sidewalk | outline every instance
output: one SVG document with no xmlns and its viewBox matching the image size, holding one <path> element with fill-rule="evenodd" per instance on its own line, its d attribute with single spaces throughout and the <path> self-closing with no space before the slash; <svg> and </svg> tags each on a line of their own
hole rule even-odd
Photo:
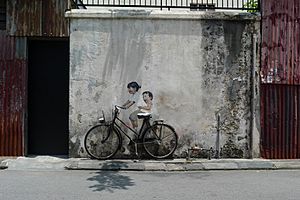
<svg viewBox="0 0 300 200">
<path fill-rule="evenodd" d="M 1 169 L 5 169 L 8 167 L 4 165 L 2 165 L 2 161 L 8 160 L 11 159 L 16 159 L 13 157 L 0 157 L 0 171 Z"/>
<path fill-rule="evenodd" d="M 189 171 L 212 170 L 265 170 L 288 169 L 300 169 L 300 159 L 294 160 L 278 160 L 256 159 L 214 159 L 210 160 L 204 159 L 192 159 L 190 162 L 185 159 L 163 160 L 110 160 L 102 161 L 83 158 L 64 158 L 49 156 L 37 156 L 35 157 L 21 157 L 6 159 L 0 156 L 0 169 L 15 170 L 103 170 L 126 171 Z"/>
</svg>

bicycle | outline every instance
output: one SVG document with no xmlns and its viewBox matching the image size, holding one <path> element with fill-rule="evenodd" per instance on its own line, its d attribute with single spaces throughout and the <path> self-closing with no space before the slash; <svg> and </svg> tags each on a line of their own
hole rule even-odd
<svg viewBox="0 0 300 200">
<path fill-rule="evenodd" d="M 138 116 L 139 119 L 143 119 L 143 123 L 139 131 L 137 132 L 127 125 L 118 117 L 121 109 L 125 109 L 120 106 L 115 106 L 113 113 L 113 117 L 111 121 L 106 122 L 105 117 L 103 112 L 103 117 L 99 119 L 99 124 L 96 125 L 89 129 L 84 138 L 84 146 L 87 153 L 93 158 L 101 160 L 112 158 L 122 147 L 123 138 L 122 135 L 123 133 L 135 146 L 135 152 L 138 157 L 138 150 L 137 145 L 139 144 L 143 145 L 144 148 L 148 155 L 156 159 L 161 159 L 170 157 L 174 152 L 177 146 L 178 142 L 178 137 L 173 127 L 167 124 L 165 124 L 163 120 L 155 120 L 151 126 L 150 119 L 152 114 L 148 113 L 139 113 Z M 125 130 L 131 131 L 137 139 L 134 139 L 127 134 Z M 121 129 L 123 128 L 126 130 Z"/>
</svg>

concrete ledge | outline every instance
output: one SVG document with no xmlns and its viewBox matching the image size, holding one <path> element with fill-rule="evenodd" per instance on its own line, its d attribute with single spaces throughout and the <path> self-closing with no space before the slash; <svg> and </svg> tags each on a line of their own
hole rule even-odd
<svg viewBox="0 0 300 200">
<path fill-rule="evenodd" d="M 121 170 L 132 171 L 142 171 L 146 170 L 145 167 L 146 167 L 144 163 L 137 162 L 133 160 L 114 160 L 102 161 L 86 159 L 77 159 L 77 161 L 73 161 L 65 165 L 65 169 L 70 170 L 104 170 L 117 171 Z M 152 166 L 150 166 L 148 170 L 150 170 Z"/>
<path fill-rule="evenodd" d="M 186 164 L 182 163 L 183 164 L 166 164 L 165 169 L 167 171 L 186 171 L 186 166 L 185 168 Z"/>
<path fill-rule="evenodd" d="M 0 165 L 5 167 L 9 169 L 10 170 L 64 170 L 65 165 L 73 161 L 72 160 L 72 159 L 63 158 L 50 156 L 38 156 L 34 157 L 19 157 L 15 159 L 7 159 L 2 161 Z"/>
<path fill-rule="evenodd" d="M 205 162 L 207 163 L 203 163 L 205 171 L 206 170 L 231 170 L 238 169 L 238 165 L 235 163 L 215 163 L 211 162 L 213 163 Z"/>
<path fill-rule="evenodd" d="M 151 161 L 143 160 L 138 161 L 126 160 L 114 160 L 108 161 L 86 160 L 78 160 L 78 162 L 71 163 L 64 168 L 71 170 L 97 170 L 130 171 L 188 171 L 211 170 L 266 170 L 277 169 L 271 161 L 263 160 L 264 159 L 258 160 L 234 159 L 208 160 L 200 159 L 188 162 L 184 159 L 178 159 L 174 160 Z"/>
<path fill-rule="evenodd" d="M 298 159 L 294 160 L 273 160 L 272 163 L 274 164 L 274 168 L 279 169 L 300 169 L 300 160 Z"/>
<path fill-rule="evenodd" d="M 33 158 L 21 157 L 15 159 L 11 159 L 3 160 L 0 164 L 0 169 L 15 170 L 92 170 L 126 171 L 189 171 L 212 170 L 267 170 L 290 169 L 300 169 L 300 160 L 277 160 L 255 159 L 215 159 L 211 160 L 201 159 L 195 159 L 191 161 L 186 161 L 185 159 L 163 160 L 107 160 L 103 161 L 80 158 L 75 158 L 65 159 L 47 156 L 41 156 Z"/>
<path fill-rule="evenodd" d="M 258 21 L 261 19 L 260 14 L 256 13 L 256 14 L 240 12 L 206 12 L 198 11 L 200 12 L 190 11 L 167 11 L 155 10 L 127 9 L 129 10 L 121 9 L 101 9 L 89 10 L 91 9 L 84 10 L 78 9 L 74 9 L 65 13 L 65 17 L 70 18 L 86 18 L 109 19 L 113 18 L 116 19 L 124 19 L 128 18 L 137 19 L 161 19 L 161 20 L 165 19 L 170 20 L 170 19 L 183 20 L 189 19 L 190 20 L 206 19 L 217 20 L 245 20 Z"/>
<path fill-rule="evenodd" d="M 166 171 L 166 165 L 163 163 L 144 163 L 145 167 L 145 170 L 148 171 Z"/>
<path fill-rule="evenodd" d="M 237 163 L 239 169 L 248 170 L 254 169 L 252 170 L 258 169 L 262 169 L 266 170 L 270 169 L 274 169 L 274 164 L 272 162 L 262 161 L 255 161 L 251 162 L 241 162 Z"/>
</svg>

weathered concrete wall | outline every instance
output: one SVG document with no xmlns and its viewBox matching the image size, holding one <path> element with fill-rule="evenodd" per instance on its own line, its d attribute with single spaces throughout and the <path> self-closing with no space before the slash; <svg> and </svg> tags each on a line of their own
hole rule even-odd
<svg viewBox="0 0 300 200">
<path fill-rule="evenodd" d="M 257 24 L 258 17 L 249 14 L 185 12 L 141 11 L 72 11 L 65 14 L 71 18 L 70 40 L 70 156 L 87 156 L 83 149 L 83 136 L 90 127 L 97 122 L 97 118 L 101 116 L 102 109 L 108 116 L 111 112 L 112 104 L 123 104 L 129 96 L 126 88 L 127 82 L 136 81 L 142 85 L 142 91 L 149 90 L 154 93 L 154 104 L 160 117 L 170 124 L 175 127 L 180 138 L 176 155 L 184 157 L 186 149 L 196 144 L 201 147 L 216 149 L 216 115 L 220 115 L 221 122 L 220 133 L 220 142 L 223 157 L 251 157 L 251 148 L 252 139 L 253 119 L 252 111 L 254 106 L 252 101 L 253 93 L 253 69 L 257 67 L 254 58 L 256 41 L 253 37 L 258 34 Z M 123 117 L 127 122 L 129 111 L 125 111 Z"/>
</svg>

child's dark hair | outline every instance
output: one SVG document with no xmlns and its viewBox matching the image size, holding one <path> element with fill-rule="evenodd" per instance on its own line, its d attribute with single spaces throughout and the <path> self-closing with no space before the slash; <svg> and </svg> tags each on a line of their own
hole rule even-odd
<svg viewBox="0 0 300 200">
<path fill-rule="evenodd" d="M 149 91 L 144 91 L 142 94 L 142 95 L 147 94 L 148 94 L 148 95 L 151 99 L 152 101 L 153 99 L 153 94 Z"/>
<path fill-rule="evenodd" d="M 129 84 L 128 82 L 127 88 L 135 88 L 137 92 L 141 87 L 137 82 L 130 82 Z"/>
</svg>

